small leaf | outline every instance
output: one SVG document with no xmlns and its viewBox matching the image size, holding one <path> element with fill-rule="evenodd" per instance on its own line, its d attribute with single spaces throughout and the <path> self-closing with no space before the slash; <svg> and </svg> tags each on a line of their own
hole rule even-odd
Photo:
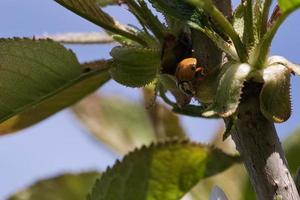
<svg viewBox="0 0 300 200">
<path fill-rule="evenodd" d="M 72 81 L 79 78 L 82 73 L 82 69 L 75 56 L 72 52 L 67 50 L 59 44 L 49 40 L 40 40 L 36 41 L 27 39 L 0 39 L 0 85 L 1 89 L 0 104 L 0 123 L 10 118 L 35 106 L 46 99 L 51 97 L 59 92 L 70 84 L 74 84 Z"/>
<path fill-rule="evenodd" d="M 296 9 L 300 7 L 300 0 L 278 0 L 279 5 L 281 10 L 283 11 L 281 12 L 291 12 Z"/>
<path fill-rule="evenodd" d="M 141 87 L 146 85 L 153 81 L 156 77 L 159 71 L 160 65 L 160 54 L 158 49 L 153 49 L 130 47 L 114 47 L 111 52 L 111 56 L 113 57 L 112 66 L 110 72 L 113 78 L 118 82 L 126 86 L 133 87 Z"/>
<path fill-rule="evenodd" d="M 220 172 L 227 168 L 235 162 L 236 158 L 232 156 L 229 156 L 218 150 L 207 147 L 199 144 L 195 144 L 187 142 L 174 142 L 161 143 L 147 147 L 144 147 L 129 154 L 121 162 L 117 162 L 112 168 L 107 170 L 103 175 L 101 179 L 97 181 L 91 193 L 88 197 L 88 200 L 99 200 L 103 199 L 108 200 L 148 200 L 157 199 L 178 200 L 200 180 Z"/>
<path fill-rule="evenodd" d="M 0 124 L 0 135 L 9 133 L 14 132 L 33 125 L 60 111 L 65 108 L 73 104 L 87 95 L 93 92 L 110 79 L 107 66 L 107 62 L 103 61 L 99 61 L 97 62 L 87 63 L 83 65 L 86 69 L 92 70 L 87 73 L 83 73 L 79 76 L 69 82 L 66 86 L 62 88 L 54 95 L 44 100 L 36 105 L 31 107 L 27 110 L 25 110 L 10 118 Z"/>
<path fill-rule="evenodd" d="M 211 116 L 217 114 L 223 117 L 227 117 L 233 114 L 237 109 L 242 91 L 243 85 L 245 81 L 251 70 L 251 66 L 247 64 L 243 63 L 233 63 L 229 62 L 223 66 L 223 71 L 221 74 L 216 94 L 215 99 L 211 107 L 208 108 L 206 112 L 203 113 L 204 116 Z"/>
<path fill-rule="evenodd" d="M 285 58 L 281 56 L 272 56 L 268 58 L 268 65 L 279 64 L 284 65 L 288 70 L 289 68 L 290 72 L 297 74 L 299 77 L 300 75 L 300 65 L 295 64 L 291 62 Z"/>
<path fill-rule="evenodd" d="M 66 174 L 62 175 L 52 178 L 39 181 L 28 188 L 22 191 L 18 192 L 9 198 L 8 200 L 81 200 L 85 199 L 85 198 L 95 181 L 100 175 L 98 172 L 87 172 L 79 174 Z"/>
<path fill-rule="evenodd" d="M 264 69 L 263 74 L 264 84 L 260 96 L 260 106 L 261 110 L 265 117 L 266 117 L 270 120 L 278 123 L 286 121 L 290 117 L 291 113 L 291 109 L 290 86 L 290 72 L 285 66 L 278 64 L 274 64 Z"/>
</svg>

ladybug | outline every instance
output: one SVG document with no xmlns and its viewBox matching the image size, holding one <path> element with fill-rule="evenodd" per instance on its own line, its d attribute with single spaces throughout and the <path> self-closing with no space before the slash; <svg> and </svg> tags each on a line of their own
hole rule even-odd
<svg viewBox="0 0 300 200">
<path fill-rule="evenodd" d="M 195 81 L 202 80 L 204 76 L 204 68 L 200 67 L 197 67 L 197 62 L 196 58 L 187 58 L 185 59 L 184 59 L 178 64 L 176 69 L 175 76 L 178 82 L 178 87 L 185 93 L 190 96 L 194 96 L 195 94 L 195 90 L 193 86 L 193 83 L 195 83 Z"/>
</svg>

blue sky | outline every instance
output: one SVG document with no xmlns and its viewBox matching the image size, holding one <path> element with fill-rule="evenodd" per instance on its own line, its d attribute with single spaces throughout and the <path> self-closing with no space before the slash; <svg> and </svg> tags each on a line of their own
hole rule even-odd
<svg viewBox="0 0 300 200">
<path fill-rule="evenodd" d="M 107 151 L 106 147 L 101 145 L 94 141 L 76 121 L 76 120 L 68 110 L 64 110 L 45 121 L 33 127 L 12 135 L 0 137 L 0 200 L 9 194 L 28 185 L 38 179 L 60 173 L 72 171 L 75 172 L 92 169 L 104 170 L 108 165 L 112 165 L 117 156 Z M 0 6 L 2 9 L 0 13 L 0 37 L 11 37 L 15 36 L 24 37 L 30 37 L 44 33 L 80 32 L 97 31 L 101 31 L 101 29 L 70 12 L 54 2 L 53 0 L 28 0 L 24 1 L 16 0 L 0 0 Z M 300 29 L 300 12 L 292 15 L 288 20 L 281 28 L 274 42 L 272 49 L 272 54 L 282 55 L 297 63 L 300 63 L 300 39 L 298 36 Z M 187 117 L 183 117 L 184 126 L 190 135 L 194 140 L 208 142 L 215 130 L 219 129 L 222 121 L 208 120 L 201 120 Z M 300 78 L 293 77 L 292 82 L 293 114 L 289 121 L 283 124 L 277 125 L 278 131 L 281 138 L 286 137 L 288 133 L 295 129 L 299 126 L 300 116 L 300 105 L 295 103 L 300 101 L 300 93 L 299 89 L 300 82 Z M 92 45 L 90 46 L 67 46 L 74 50 L 80 61 L 85 61 L 109 57 L 109 50 L 113 47 L 110 45 Z M 138 99 L 137 90 L 123 87 L 112 81 L 101 89 L 101 93 L 110 94 L 119 94 L 127 98 Z M 135 24 L 134 18 L 128 15 L 128 13 L 117 8 L 110 8 L 106 10 L 110 12 L 121 22 Z"/>
</svg>

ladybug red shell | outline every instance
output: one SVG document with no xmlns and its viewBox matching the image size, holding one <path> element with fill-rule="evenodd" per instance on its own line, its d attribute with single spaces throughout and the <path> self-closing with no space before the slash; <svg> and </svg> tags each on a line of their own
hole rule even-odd
<svg viewBox="0 0 300 200">
<path fill-rule="evenodd" d="M 195 93 L 193 85 L 193 81 L 202 79 L 204 75 L 204 68 L 200 67 L 197 67 L 197 60 L 194 58 L 187 58 L 183 60 L 177 65 L 175 76 L 178 82 L 178 87 L 185 93 L 190 96 L 194 96 Z"/>
</svg>

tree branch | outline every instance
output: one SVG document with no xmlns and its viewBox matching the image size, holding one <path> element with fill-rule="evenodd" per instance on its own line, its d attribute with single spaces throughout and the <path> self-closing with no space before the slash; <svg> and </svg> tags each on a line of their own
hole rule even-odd
<svg viewBox="0 0 300 200">
<path fill-rule="evenodd" d="M 259 96 L 262 85 L 252 82 L 245 84 L 244 93 L 242 97 L 242 100 L 237 111 L 238 118 L 234 128 L 232 131 L 232 137 L 236 144 L 236 147 L 244 160 L 244 164 L 248 172 L 253 187 L 259 200 L 271 200 L 275 199 L 292 200 L 300 200 L 299 195 L 292 177 L 287 167 L 287 162 L 280 142 L 273 123 L 267 120 L 260 111 Z"/>
</svg>

